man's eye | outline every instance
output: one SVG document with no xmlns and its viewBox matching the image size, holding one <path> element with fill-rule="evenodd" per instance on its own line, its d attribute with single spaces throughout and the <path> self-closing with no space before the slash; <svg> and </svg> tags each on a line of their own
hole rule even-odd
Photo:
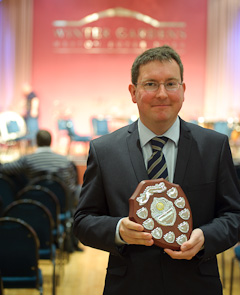
<svg viewBox="0 0 240 295">
<path fill-rule="evenodd" d="M 169 81 L 171 82 L 167 82 L 166 85 L 168 87 L 173 87 L 177 85 L 177 82 L 173 81 Z"/>
<path fill-rule="evenodd" d="M 157 83 L 153 82 L 146 82 L 144 86 L 151 87 L 156 87 L 157 85 Z"/>
</svg>

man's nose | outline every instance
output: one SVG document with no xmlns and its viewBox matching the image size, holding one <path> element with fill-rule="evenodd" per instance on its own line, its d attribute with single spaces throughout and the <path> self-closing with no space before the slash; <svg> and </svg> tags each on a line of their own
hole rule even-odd
<svg viewBox="0 0 240 295">
<path fill-rule="evenodd" d="M 164 98 L 168 96 L 167 92 L 163 83 L 159 84 L 159 87 L 157 91 L 156 92 L 156 96 L 163 97 L 164 97 Z"/>
</svg>

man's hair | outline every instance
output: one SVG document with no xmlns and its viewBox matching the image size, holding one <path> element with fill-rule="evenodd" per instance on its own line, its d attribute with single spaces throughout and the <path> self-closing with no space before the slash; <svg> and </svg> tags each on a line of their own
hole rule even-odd
<svg viewBox="0 0 240 295">
<path fill-rule="evenodd" d="M 183 79 L 183 65 L 181 59 L 179 55 L 174 49 L 167 45 L 163 46 L 149 49 L 144 52 L 136 58 L 132 66 L 131 70 L 131 74 L 132 84 L 136 85 L 139 75 L 139 70 L 141 65 L 144 65 L 150 62 L 155 61 L 165 62 L 168 61 L 175 60 L 179 66 L 180 70 L 181 80 L 182 83 Z"/>
<path fill-rule="evenodd" d="M 37 145 L 37 146 L 41 147 L 46 146 L 50 146 L 51 144 L 51 134 L 46 130 L 39 130 L 37 133 L 36 137 Z"/>
</svg>

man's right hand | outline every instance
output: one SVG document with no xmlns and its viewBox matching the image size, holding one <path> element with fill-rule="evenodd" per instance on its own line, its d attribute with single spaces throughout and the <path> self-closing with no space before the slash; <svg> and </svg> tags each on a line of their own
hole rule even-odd
<svg viewBox="0 0 240 295">
<path fill-rule="evenodd" d="M 119 231 L 121 238 L 128 244 L 135 244 L 139 245 L 152 246 L 154 242 L 150 233 L 144 232 L 143 233 L 144 228 L 143 226 L 130 220 L 129 217 L 125 217 L 127 218 L 123 218 L 120 224 Z"/>
</svg>

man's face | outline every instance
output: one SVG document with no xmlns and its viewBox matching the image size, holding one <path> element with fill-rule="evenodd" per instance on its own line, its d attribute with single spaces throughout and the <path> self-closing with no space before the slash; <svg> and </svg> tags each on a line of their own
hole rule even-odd
<svg viewBox="0 0 240 295">
<path fill-rule="evenodd" d="M 179 86 L 178 90 L 172 91 L 167 91 L 161 83 L 158 90 L 154 91 L 147 91 L 142 84 L 135 85 L 130 84 L 129 89 L 132 97 L 132 101 L 137 104 L 140 118 L 143 124 L 155 133 L 159 135 L 162 134 L 169 129 L 176 119 L 184 100 L 185 84 Z M 137 83 L 153 82 L 164 83 L 171 81 L 181 82 L 180 69 L 175 60 L 163 62 L 157 61 L 153 61 L 141 66 L 139 70 L 139 75 Z"/>
</svg>

